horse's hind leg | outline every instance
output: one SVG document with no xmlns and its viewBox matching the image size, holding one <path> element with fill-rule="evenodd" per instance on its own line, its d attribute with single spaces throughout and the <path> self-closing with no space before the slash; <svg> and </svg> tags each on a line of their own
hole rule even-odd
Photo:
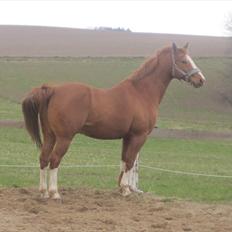
<svg viewBox="0 0 232 232">
<path fill-rule="evenodd" d="M 68 149 L 72 139 L 68 138 L 61 137 L 57 137 L 56 140 L 56 144 L 52 152 L 50 159 L 50 166 L 49 175 L 50 173 L 49 182 L 49 194 L 51 198 L 56 199 L 60 199 L 60 196 L 58 192 L 57 181 L 58 168 L 62 158 Z"/>
<path fill-rule="evenodd" d="M 47 187 L 48 189 L 47 182 L 47 167 L 49 162 L 49 158 L 55 144 L 55 136 L 53 133 L 49 133 L 49 134 L 44 135 L 44 142 L 41 150 L 40 159 L 40 179 L 39 190 L 41 193 L 41 197 L 43 198 L 47 198 L 49 197 Z"/>
</svg>

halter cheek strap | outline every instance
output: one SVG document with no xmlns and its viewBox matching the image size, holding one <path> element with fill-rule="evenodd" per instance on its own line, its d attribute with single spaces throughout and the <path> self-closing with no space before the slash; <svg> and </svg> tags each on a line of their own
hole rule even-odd
<svg viewBox="0 0 232 232">
<path fill-rule="evenodd" d="M 193 75 L 201 72 L 198 68 L 194 68 L 190 70 L 187 72 L 179 68 L 176 63 L 174 54 L 174 50 L 172 48 L 172 76 L 175 78 L 179 78 L 184 80 L 188 82 L 190 81 L 190 77 Z M 176 72 L 179 72 L 181 75 L 181 77 L 177 77 Z"/>
</svg>

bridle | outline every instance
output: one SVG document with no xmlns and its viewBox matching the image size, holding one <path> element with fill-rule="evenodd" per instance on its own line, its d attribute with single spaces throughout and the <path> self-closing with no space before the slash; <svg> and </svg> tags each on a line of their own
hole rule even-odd
<svg viewBox="0 0 232 232">
<path fill-rule="evenodd" d="M 198 68 L 194 68 L 190 70 L 187 72 L 183 70 L 178 67 L 175 60 L 174 50 L 172 47 L 171 57 L 172 55 L 172 76 L 173 78 L 182 79 L 188 82 L 190 82 L 190 77 L 193 75 L 201 72 Z M 179 77 L 176 74 L 176 72 L 178 72 L 183 76 Z"/>
</svg>

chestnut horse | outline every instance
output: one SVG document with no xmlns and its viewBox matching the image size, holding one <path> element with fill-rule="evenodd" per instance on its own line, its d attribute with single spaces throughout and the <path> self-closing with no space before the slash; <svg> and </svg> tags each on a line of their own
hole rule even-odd
<svg viewBox="0 0 232 232">
<path fill-rule="evenodd" d="M 55 86 L 44 85 L 31 91 L 22 102 L 22 108 L 26 127 L 32 139 L 41 150 L 40 159 L 40 191 L 42 197 L 50 197 L 54 199 L 60 199 L 57 186 L 57 178 L 58 168 L 62 158 L 66 153 L 75 134 L 80 133 L 98 139 L 122 139 L 121 173 L 119 176 L 119 184 L 123 195 L 128 195 L 134 190 L 130 184 L 129 179 L 138 153 L 155 125 L 157 117 L 159 105 L 170 82 L 173 78 L 191 83 L 194 87 L 198 87 L 202 86 L 205 80 L 204 76 L 187 53 L 187 44 L 182 48 L 178 48 L 173 42 L 172 46 L 161 49 L 154 56 L 150 58 L 139 68 L 126 79 L 109 89 L 98 89 L 84 84 L 76 83 L 71 83 Z M 46 173 L 49 164 L 49 187 L 47 184 Z M 43 136 L 43 144 L 41 139 L 39 125 L 41 125 Z"/>
</svg>

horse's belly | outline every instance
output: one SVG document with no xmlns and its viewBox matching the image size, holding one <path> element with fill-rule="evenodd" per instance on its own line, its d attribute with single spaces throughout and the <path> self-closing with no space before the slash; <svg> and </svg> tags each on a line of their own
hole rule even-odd
<svg viewBox="0 0 232 232">
<path fill-rule="evenodd" d="M 118 139 L 124 137 L 126 133 L 127 135 L 128 129 L 127 127 L 122 127 L 103 125 L 93 125 L 87 124 L 82 128 L 81 133 L 93 138 L 102 139 Z"/>
</svg>

